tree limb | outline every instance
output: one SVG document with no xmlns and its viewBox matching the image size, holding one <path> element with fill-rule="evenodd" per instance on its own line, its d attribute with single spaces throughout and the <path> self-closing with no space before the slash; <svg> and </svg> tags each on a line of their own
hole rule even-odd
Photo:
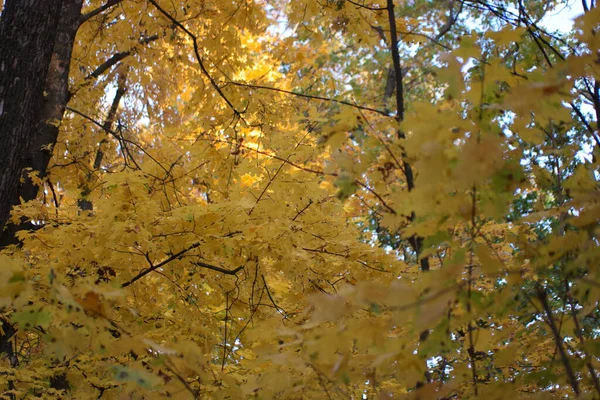
<svg viewBox="0 0 600 400">
<path fill-rule="evenodd" d="M 348 2 L 360 8 L 369 9 L 367 10 L 376 11 L 384 11 L 387 9 L 385 8 L 384 8 L 369 6 L 362 4 L 356 2 L 351 0 L 345 0 Z"/>
<path fill-rule="evenodd" d="M 122 1 L 123 0 L 108 0 L 105 4 L 87 13 L 81 15 L 80 22 L 79 20 L 79 25 L 83 24 L 85 22 L 91 18 L 116 5 Z"/>
<path fill-rule="evenodd" d="M 197 38 L 196 36 L 170 14 L 157 4 L 156 0 L 149 0 L 149 2 L 155 6 L 158 11 L 179 28 L 184 32 L 192 39 L 195 56 L 198 63 L 202 72 L 206 75 L 212 85 L 219 95 L 226 103 L 232 110 L 236 116 L 241 117 L 241 113 L 235 107 L 225 95 L 215 81 L 206 68 L 202 59 L 199 53 L 199 48 Z"/>
<path fill-rule="evenodd" d="M 538 299 L 539 299 L 546 315 L 545 321 L 549 326 L 554 337 L 556 346 L 560 355 L 567 377 L 567 379 L 577 398 L 581 393 L 578 382 L 563 344 L 563 339 L 556 324 L 552 311 L 548 302 L 546 291 L 539 285 L 536 289 Z"/>
<path fill-rule="evenodd" d="M 135 276 L 128 281 L 122 284 L 121 287 L 124 288 L 132 284 L 146 275 L 155 270 L 169 263 L 174 260 L 178 259 L 186 253 L 200 246 L 200 242 L 196 242 L 191 245 L 177 253 L 171 255 L 171 256 L 159 263 L 154 265 L 149 260 L 150 267 L 143 270 Z"/>
<path fill-rule="evenodd" d="M 405 112 L 403 86 L 403 76 L 398 47 L 398 39 L 394 7 L 394 0 L 387 0 L 387 7 L 388 19 L 390 27 L 390 48 L 392 57 L 396 88 L 396 119 L 399 123 L 403 121 Z M 408 191 L 414 190 L 414 177 L 411 165 L 406 161 L 406 155 L 403 151 L 403 165 Z M 409 239 L 418 259 L 423 245 L 423 238 L 419 236 L 414 236 Z M 420 261 L 422 271 L 429 271 L 429 261 L 427 257 L 423 257 Z M 398 139 L 404 139 L 406 134 L 399 128 L 397 132 Z M 414 221 L 415 217 L 414 212 L 410 217 L 410 221 Z"/>
<path fill-rule="evenodd" d="M 116 64 L 123 59 L 127 57 L 133 53 L 133 49 L 127 51 L 121 52 L 115 54 L 109 58 L 95 69 L 92 73 L 87 76 L 86 79 L 97 78 L 101 75 L 107 70 Z M 139 43 L 143 45 L 151 42 L 156 40 L 160 37 L 156 34 L 139 40 Z"/>
<path fill-rule="evenodd" d="M 226 83 L 226 85 L 228 84 L 245 87 L 253 89 L 268 90 L 286 94 L 305 98 L 312 99 L 340 104 L 356 108 L 361 110 L 368 111 L 380 114 L 388 117 L 390 116 L 387 112 L 373 108 L 359 105 L 351 102 L 330 98 L 314 95 L 299 93 L 273 87 L 243 83 L 231 81 Z"/>
<path fill-rule="evenodd" d="M 243 265 L 236 268 L 232 270 L 228 270 L 220 267 L 215 266 L 199 261 L 190 261 L 190 263 L 197 266 L 229 275 L 234 275 L 238 272 L 243 269 Z"/>
</svg>

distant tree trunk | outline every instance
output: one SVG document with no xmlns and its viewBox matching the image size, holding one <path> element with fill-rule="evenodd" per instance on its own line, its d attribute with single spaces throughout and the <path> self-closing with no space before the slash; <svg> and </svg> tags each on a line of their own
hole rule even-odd
<svg viewBox="0 0 600 400">
<path fill-rule="evenodd" d="M 4 228 L 18 192 L 23 161 L 30 149 L 31 140 L 34 137 L 39 113 L 44 101 L 44 89 L 53 49 L 63 0 L 6 0 L 0 19 L 0 229 Z"/>
</svg>

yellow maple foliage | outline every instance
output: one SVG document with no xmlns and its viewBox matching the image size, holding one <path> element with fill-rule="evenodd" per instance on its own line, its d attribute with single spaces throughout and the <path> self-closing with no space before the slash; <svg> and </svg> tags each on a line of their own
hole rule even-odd
<svg viewBox="0 0 600 400">
<path fill-rule="evenodd" d="M 571 33 L 551 33 L 538 22 L 564 1 L 474 1 L 449 2 L 347 1 L 65 0 L 44 99 L 60 111 L 56 118 L 37 121 L 55 129 L 56 136 L 40 147 L 36 135 L 20 168 L 25 171 L 0 248 L 0 352 L 0 392 L 4 398 L 228 398 L 327 399 L 564 397 L 593 398 L 600 396 L 598 330 L 600 326 L 598 164 L 600 100 L 598 66 L 598 7 L 588 0 Z M 0 25 L 5 24 L 16 0 L 6 0 Z"/>
</svg>

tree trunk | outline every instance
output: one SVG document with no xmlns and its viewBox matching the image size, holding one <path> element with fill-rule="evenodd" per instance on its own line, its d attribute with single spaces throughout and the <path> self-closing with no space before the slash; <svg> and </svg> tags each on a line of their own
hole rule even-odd
<svg viewBox="0 0 600 400">
<path fill-rule="evenodd" d="M 18 191 L 23 161 L 30 149 L 30 143 L 35 134 L 38 118 L 44 99 L 44 90 L 58 25 L 63 0 L 6 0 L 0 19 L 0 230 L 5 226 Z"/>
<path fill-rule="evenodd" d="M 37 128 L 35 134 L 32 138 L 30 148 L 23 166 L 39 172 L 39 178 L 45 177 L 48 165 L 52 154 L 52 150 L 57 141 L 59 130 L 59 125 L 62 120 L 66 106 L 70 98 L 68 82 L 72 52 L 76 34 L 80 25 L 82 4 L 83 0 L 63 0 L 55 42 L 45 86 L 46 95 L 43 100 L 43 104 L 37 116 Z M 21 185 L 18 195 L 24 201 L 30 201 L 36 198 L 40 187 L 34 183 L 26 176 Z M 17 203 L 20 198 L 16 198 Z"/>
</svg>

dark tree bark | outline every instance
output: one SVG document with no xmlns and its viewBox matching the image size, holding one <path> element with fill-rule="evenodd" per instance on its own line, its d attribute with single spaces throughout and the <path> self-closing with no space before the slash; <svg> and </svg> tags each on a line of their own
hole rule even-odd
<svg viewBox="0 0 600 400">
<path fill-rule="evenodd" d="M 45 177 L 48 165 L 52 154 L 52 150 L 57 140 L 59 131 L 59 125 L 62 120 L 66 106 L 70 98 L 68 83 L 69 70 L 75 37 L 80 24 L 82 4 L 83 0 L 63 0 L 57 32 L 50 64 L 45 85 L 46 96 L 44 97 L 43 104 L 37 116 L 37 128 L 31 142 L 31 146 L 24 163 L 24 167 L 29 167 L 34 171 L 38 171 L 40 179 Z M 34 200 L 40 188 L 25 176 L 18 195 L 25 201 Z"/>
<path fill-rule="evenodd" d="M 57 140 L 59 130 L 59 126 L 64 114 L 66 106 L 70 98 L 68 83 L 69 69 L 76 34 L 81 22 L 81 12 L 83 0 L 63 0 L 58 23 L 49 67 L 45 81 L 44 94 L 42 105 L 35 117 L 35 128 L 30 137 L 30 146 L 21 166 L 21 170 L 27 168 L 38 172 L 38 176 L 43 179 L 46 175 L 47 169 L 52 154 L 52 150 Z M 21 199 L 25 202 L 33 200 L 37 197 L 39 187 L 30 179 L 28 174 L 22 174 L 19 190 L 15 193 L 12 199 L 12 206 L 20 203 Z M 15 236 L 16 232 L 20 230 L 34 228 L 28 221 L 23 220 L 18 224 L 7 224 L 0 240 L 0 246 L 17 243 Z"/>
<path fill-rule="evenodd" d="M 58 25 L 63 0 L 6 0 L 0 19 L 0 229 L 4 228 L 18 192 L 23 161 L 30 149 L 31 140 L 35 135 L 38 116 L 44 101 L 44 90 Z"/>
</svg>

